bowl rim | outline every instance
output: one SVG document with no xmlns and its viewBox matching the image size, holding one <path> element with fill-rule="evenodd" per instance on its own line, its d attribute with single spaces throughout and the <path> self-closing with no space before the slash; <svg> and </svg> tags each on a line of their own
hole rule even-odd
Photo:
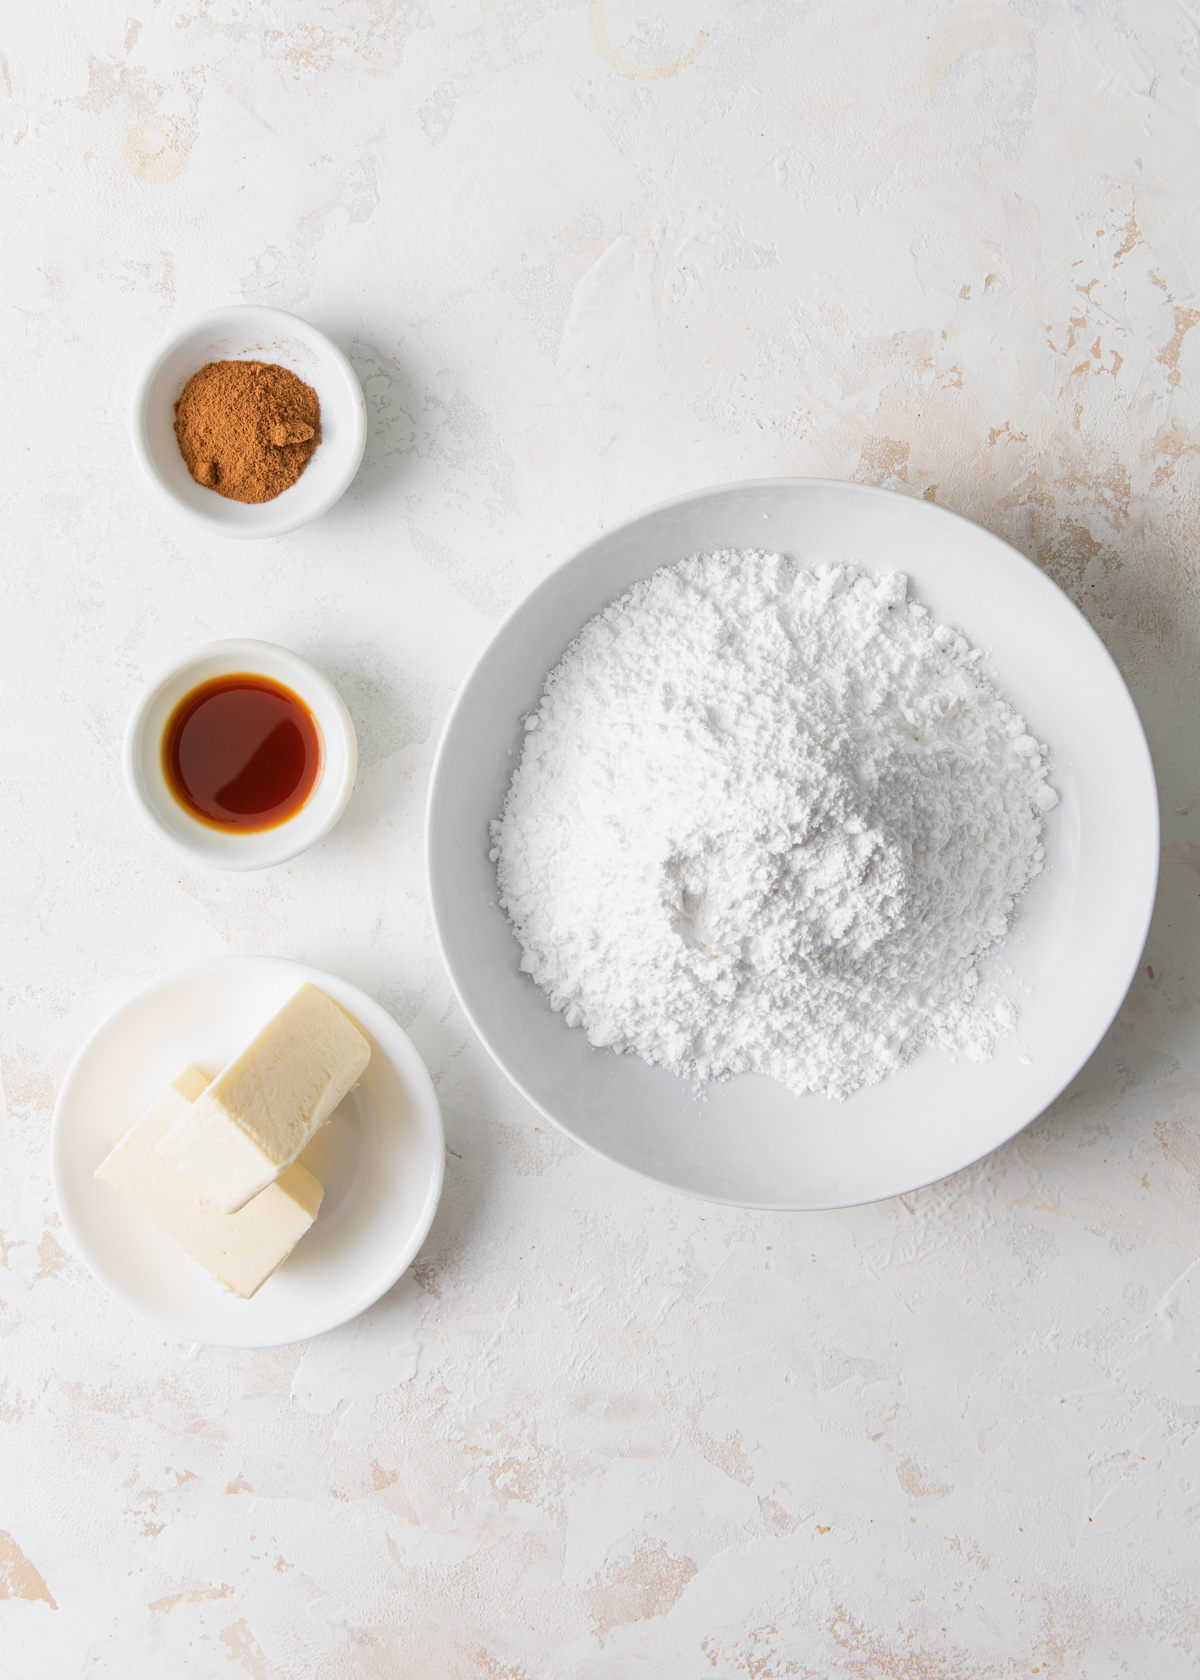
<svg viewBox="0 0 1200 1680">
<path fill-rule="evenodd" d="M 357 737 L 349 711 L 334 684 L 300 655 L 280 645 L 253 638 L 225 638 L 191 648 L 164 667 L 144 686 L 129 714 L 122 745 L 122 769 L 131 800 L 155 833 L 177 852 L 215 869 L 250 872 L 277 866 L 296 857 L 325 838 L 344 814 L 357 777 Z M 328 779 L 336 794 L 333 806 L 319 826 L 305 838 L 298 837 L 298 826 L 313 797 L 276 828 L 255 831 L 243 837 L 232 836 L 228 852 L 211 851 L 167 825 L 146 792 L 142 770 L 146 752 L 153 749 L 145 740 L 148 715 L 164 690 L 190 668 L 214 658 L 231 660 L 230 671 L 246 666 L 253 672 L 266 653 L 274 667 L 297 673 L 300 684 L 319 695 L 319 705 L 312 708 L 322 740 L 323 766 L 313 793 Z M 257 842 L 259 855 L 252 859 L 238 855 L 239 839 Z M 279 837 L 274 847 L 266 843 L 267 837 Z"/>
<path fill-rule="evenodd" d="M 265 540 L 297 529 L 326 513 L 343 495 L 357 474 L 365 449 L 367 428 L 365 399 L 359 379 L 347 357 L 328 335 L 299 315 L 273 306 L 248 304 L 223 306 L 189 319 L 158 343 L 134 382 L 129 404 L 129 429 L 133 453 L 144 478 L 170 506 L 204 530 L 234 540 Z M 277 511 L 274 519 L 263 517 L 256 527 L 249 527 L 236 519 L 225 521 L 184 502 L 158 473 L 147 439 L 146 412 L 149 390 L 163 363 L 188 339 L 201 331 L 217 336 L 223 326 L 251 317 L 283 334 L 315 340 L 338 368 L 351 393 L 357 393 L 358 402 L 347 406 L 354 415 L 345 469 L 334 478 L 329 489 L 296 512 Z"/>
<path fill-rule="evenodd" d="M 602 542 L 668 509 L 713 496 L 798 487 L 832 489 L 876 501 L 910 503 L 915 499 L 905 493 L 850 480 L 796 475 L 739 480 L 705 486 L 663 499 L 601 529 L 527 589 L 492 632 L 463 677 L 445 719 L 431 767 L 425 806 L 424 856 L 426 880 L 435 945 L 459 1005 L 480 1042 L 505 1077 L 535 1111 L 587 1151 L 638 1177 L 690 1199 L 753 1211 L 806 1213 L 851 1208 L 906 1195 L 954 1176 L 988 1157 L 1031 1124 L 1039 1115 L 1028 1116 L 1003 1139 L 978 1152 L 972 1152 L 932 1180 L 923 1178 L 889 1192 L 886 1197 L 797 1203 L 753 1202 L 689 1188 L 621 1159 L 578 1132 L 548 1108 L 511 1072 L 501 1053 L 481 1027 L 461 991 L 444 942 L 438 898 L 434 885 L 434 808 L 450 738 L 474 680 L 494 648 L 539 591 Z M 1099 650 L 1127 697 L 1136 727 L 1136 740 L 1151 789 L 1157 790 L 1157 779 L 1141 716 L 1120 670 L 1108 648 L 1077 605 L 1042 569 L 1013 545 L 978 522 L 936 503 L 921 506 L 1002 546 L 1010 557 L 1059 591 Z M 1150 877 L 1146 884 L 1146 906 L 1136 951 L 1114 1008 L 1095 1034 L 1084 1060 L 1038 1113 L 1044 1113 L 1086 1065 L 1116 1018 L 1140 965 L 1155 906 L 1160 868 L 1161 820 L 1157 797 L 1147 813 L 1153 829 Z"/>
</svg>

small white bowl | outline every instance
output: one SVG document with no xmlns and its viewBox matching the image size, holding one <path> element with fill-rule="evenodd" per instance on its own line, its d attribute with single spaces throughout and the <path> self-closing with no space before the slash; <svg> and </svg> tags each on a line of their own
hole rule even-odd
<svg viewBox="0 0 1200 1680">
<path fill-rule="evenodd" d="M 130 419 L 133 451 L 149 483 L 193 521 L 229 538 L 268 538 L 290 531 L 325 513 L 349 487 L 360 465 L 366 441 L 366 409 L 361 386 L 345 355 L 322 333 L 290 312 L 258 306 L 235 306 L 211 311 L 183 327 L 158 348 L 135 386 Z M 211 361 L 257 359 L 286 367 L 314 388 L 320 401 L 322 440 L 296 483 L 269 502 L 245 505 L 194 482 L 186 467 L 174 431 L 175 405 L 190 377 Z"/>
<path fill-rule="evenodd" d="M 349 799 L 357 772 L 357 743 L 352 720 L 339 694 L 324 676 L 294 653 L 270 643 L 244 638 L 210 643 L 185 655 L 146 689 L 131 715 L 124 742 L 124 768 L 127 785 L 136 805 L 170 845 L 211 866 L 231 870 L 263 869 L 289 860 L 323 838 L 335 826 Z M 192 816 L 173 797 L 165 777 L 162 759 L 163 734 L 175 706 L 196 686 L 223 675 L 246 672 L 268 677 L 292 690 L 313 714 L 321 740 L 321 764 L 316 784 L 307 802 L 291 817 L 276 826 L 259 832 L 239 833 L 212 828 Z"/>
</svg>

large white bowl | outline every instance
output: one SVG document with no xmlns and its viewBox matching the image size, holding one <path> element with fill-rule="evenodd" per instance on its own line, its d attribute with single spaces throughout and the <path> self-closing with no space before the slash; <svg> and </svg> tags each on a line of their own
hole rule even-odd
<svg viewBox="0 0 1200 1680">
<path fill-rule="evenodd" d="M 365 401 L 357 376 L 341 350 L 322 332 L 297 316 L 275 308 L 241 305 L 214 310 L 185 324 L 156 349 L 137 382 L 130 409 L 131 439 L 135 457 L 150 485 L 186 517 L 218 535 L 233 538 L 268 538 L 288 532 L 320 516 L 340 498 L 358 472 L 367 439 Z M 297 482 L 268 503 L 248 504 L 229 499 L 196 482 L 187 471 L 174 431 L 175 405 L 190 377 L 210 361 L 255 359 L 284 366 L 315 389 L 320 403 L 322 439 Z"/>
<path fill-rule="evenodd" d="M 933 505 L 869 487 L 821 480 L 774 480 L 731 485 L 683 496 L 610 530 L 548 576 L 502 625 L 466 680 L 447 721 L 435 762 L 427 813 L 427 864 L 434 920 L 443 956 L 463 1008 L 494 1059 L 534 1106 L 579 1142 L 653 1180 L 700 1197 L 750 1207 L 815 1210 L 884 1198 L 945 1177 L 1004 1143 L 1046 1107 L 1087 1060 L 1122 1002 L 1144 944 L 1157 881 L 1158 809 L 1152 764 L 1135 707 L 1110 656 L 1078 610 L 1038 568 L 986 530 Z M 983 1065 L 927 1049 L 905 1070 L 841 1103 L 811 1095 L 798 1099 L 771 1079 L 750 1075 L 708 1086 L 702 1099 L 667 1071 L 589 1045 L 582 1029 L 570 1029 L 519 967 L 520 949 L 497 902 L 487 825 L 500 809 L 523 739 L 522 717 L 536 706 L 545 676 L 586 621 L 639 578 L 697 552 L 728 547 L 782 551 L 802 562 L 851 561 L 873 571 L 903 570 L 917 598 L 986 653 L 989 673 L 1053 753 L 1052 783 L 1062 798 L 1046 825 L 1049 866 L 1024 898 L 999 959 L 1021 1011 L 1020 1032 Z"/>
</svg>

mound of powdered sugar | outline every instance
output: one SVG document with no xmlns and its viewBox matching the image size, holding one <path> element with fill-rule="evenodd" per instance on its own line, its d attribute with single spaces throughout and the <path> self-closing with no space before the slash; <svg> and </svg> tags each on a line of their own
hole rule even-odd
<svg viewBox="0 0 1200 1680">
<path fill-rule="evenodd" d="M 977 668 L 980 655 L 908 597 L 904 575 L 870 576 L 843 566 L 801 570 L 780 555 L 729 551 L 698 556 L 654 573 L 589 622 L 548 678 L 492 839 L 501 898 L 524 952 L 522 967 L 593 1044 L 631 1052 L 696 1080 L 762 1071 L 792 1089 L 841 1096 L 880 1079 L 929 1041 L 983 1059 L 1016 1016 L 1006 999 L 985 1008 L 977 1000 L 979 957 L 1005 935 L 1014 901 L 1042 865 L 1041 815 L 1055 804 L 1043 749 Z"/>
</svg>

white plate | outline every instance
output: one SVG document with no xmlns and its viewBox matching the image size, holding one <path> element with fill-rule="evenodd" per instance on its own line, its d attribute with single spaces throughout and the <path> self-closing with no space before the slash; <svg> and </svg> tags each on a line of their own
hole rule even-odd
<svg viewBox="0 0 1200 1680">
<path fill-rule="evenodd" d="M 1151 761 L 1135 708 L 1112 659 L 1078 610 L 1039 569 L 986 530 L 931 504 L 873 488 L 821 480 L 777 480 L 726 486 L 682 496 L 603 534 L 539 585 L 500 628 L 469 675 L 448 718 L 435 762 L 427 814 L 427 863 L 435 925 L 443 956 L 464 1009 L 495 1060 L 541 1113 L 595 1151 L 665 1185 L 712 1200 L 763 1208 L 818 1209 L 884 1198 L 945 1177 L 1005 1142 L 1047 1106 L 1087 1060 L 1121 1004 L 1144 944 L 1158 876 L 1158 809 Z M 1019 1034 L 982 1065 L 927 1049 L 905 1070 L 839 1104 L 819 1096 L 797 1097 L 764 1076 L 743 1076 L 708 1088 L 703 1101 L 669 1072 L 589 1046 L 582 1030 L 568 1028 L 519 967 L 520 948 L 496 901 L 495 871 L 488 859 L 488 821 L 498 813 L 523 741 L 522 717 L 537 705 L 544 678 L 585 622 L 638 579 L 696 552 L 729 547 L 780 550 L 802 562 L 851 561 L 871 571 L 906 571 L 916 598 L 985 652 L 988 673 L 1053 753 L 1052 783 L 1062 800 L 1045 827 L 1049 866 L 1020 904 L 1012 935 L 992 963 L 1022 1011 Z"/>
<path fill-rule="evenodd" d="M 158 347 L 135 385 L 130 412 L 131 440 L 135 456 L 149 484 L 186 517 L 214 533 L 228 538 L 268 538 L 296 529 L 325 513 L 341 496 L 357 474 L 367 440 L 365 400 L 356 374 L 341 350 L 316 327 L 289 312 L 264 306 L 239 305 L 214 310 L 183 325 Z M 284 366 L 315 389 L 320 403 L 322 439 L 297 482 L 272 500 L 250 505 L 223 496 L 191 479 L 174 433 L 174 406 L 191 376 L 210 361 L 257 359 Z"/>
<path fill-rule="evenodd" d="M 281 958 L 221 958 L 172 975 L 139 993 L 98 1028 L 77 1054 L 60 1091 L 53 1122 L 52 1167 L 59 1210 L 68 1236 L 96 1279 L 174 1337 L 211 1344 L 259 1348 L 313 1337 L 358 1315 L 388 1290 L 415 1257 L 432 1223 L 443 1181 L 444 1145 L 439 1105 L 429 1076 L 411 1041 L 383 1009 L 355 987 L 331 975 Z M 96 1167 L 127 1128 L 183 1067 L 192 1062 L 214 1076 L 305 981 L 322 989 L 350 1014 L 372 1045 L 372 1058 L 358 1087 L 349 1094 L 301 1157 L 326 1188 L 318 1219 L 287 1260 L 249 1302 L 229 1294 L 120 1194 L 92 1176 Z"/>
</svg>

